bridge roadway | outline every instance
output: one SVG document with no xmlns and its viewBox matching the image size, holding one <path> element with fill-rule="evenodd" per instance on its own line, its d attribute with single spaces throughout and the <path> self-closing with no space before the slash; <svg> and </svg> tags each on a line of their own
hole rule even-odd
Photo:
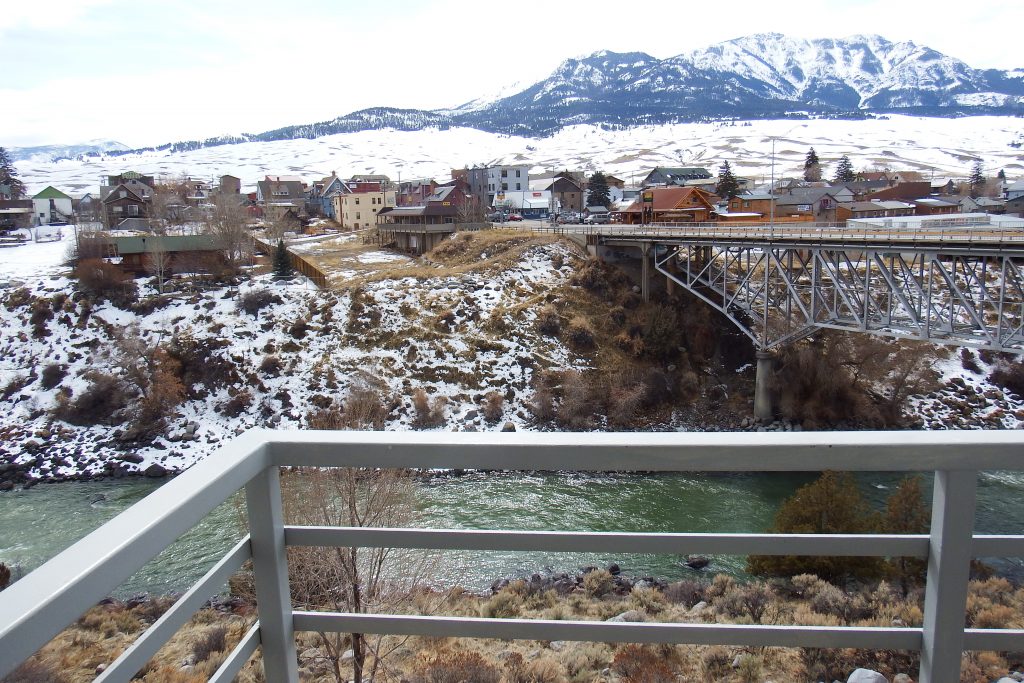
<svg viewBox="0 0 1024 683">
<path fill-rule="evenodd" d="M 650 300 L 652 270 L 664 276 L 668 292 L 679 286 L 721 312 L 751 339 L 758 353 L 755 416 L 770 417 L 772 411 L 767 379 L 772 370 L 774 350 L 822 330 L 831 329 L 1024 354 L 1024 222 L 976 215 L 860 220 L 844 224 L 781 223 L 748 225 L 696 224 L 664 225 L 553 226 L 550 230 L 585 238 L 589 252 L 612 261 L 632 252 L 642 261 L 642 296 Z"/>
<path fill-rule="evenodd" d="M 587 236 L 590 243 L 653 242 L 661 244 L 726 243 L 736 245 L 763 246 L 767 244 L 783 246 L 897 248 L 901 251 L 921 249 L 944 252 L 958 252 L 964 249 L 993 251 L 1024 256 L 1024 221 L 1003 221 L 998 224 L 979 224 L 975 222 L 960 222 L 950 219 L 949 223 L 909 228 L 884 224 L 885 218 L 858 224 L 826 223 L 768 223 L 731 225 L 716 223 L 631 225 L 558 225 L 534 230 Z"/>
</svg>

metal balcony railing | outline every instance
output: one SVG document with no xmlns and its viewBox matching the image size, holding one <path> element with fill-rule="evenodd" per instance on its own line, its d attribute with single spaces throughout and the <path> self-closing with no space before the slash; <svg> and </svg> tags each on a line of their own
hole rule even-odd
<svg viewBox="0 0 1024 683">
<path fill-rule="evenodd" d="M 920 650 L 920 683 L 956 683 L 963 650 L 1021 650 L 1024 630 L 965 629 L 965 610 L 971 557 L 1024 557 L 1024 536 L 974 536 L 976 480 L 980 470 L 1024 471 L 1024 432 L 1000 431 L 769 433 L 505 433 L 287 432 L 255 430 L 245 434 L 168 483 L 0 594 L 0 676 L 6 675 L 236 491 L 244 487 L 250 533 L 98 677 L 101 682 L 128 681 L 245 561 L 252 557 L 259 619 L 210 680 L 230 681 L 259 646 L 268 682 L 293 683 L 298 680 L 294 632 L 319 631 L 508 639 Z M 776 555 L 897 556 L 928 558 L 923 627 L 883 628 L 667 623 L 620 623 L 331 613 L 292 610 L 286 560 L 287 545 L 575 552 L 754 554 Z M 930 535 L 823 535 L 545 532 L 311 527 L 284 525 L 278 471 L 286 466 L 532 470 L 762 472 L 839 470 L 848 471 L 935 472 Z"/>
</svg>

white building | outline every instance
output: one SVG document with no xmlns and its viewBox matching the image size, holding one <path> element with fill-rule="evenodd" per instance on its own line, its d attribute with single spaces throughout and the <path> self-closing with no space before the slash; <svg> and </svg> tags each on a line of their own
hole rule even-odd
<svg viewBox="0 0 1024 683">
<path fill-rule="evenodd" d="M 49 186 L 32 198 L 33 204 L 33 224 L 38 225 L 46 225 L 52 223 L 67 223 L 73 221 L 73 202 L 71 197 L 50 186 Z"/>
<path fill-rule="evenodd" d="M 529 190 L 529 173 L 530 165 L 522 165 L 506 166 L 488 167 L 488 195 L 494 195 L 503 191 L 519 192 Z"/>
</svg>

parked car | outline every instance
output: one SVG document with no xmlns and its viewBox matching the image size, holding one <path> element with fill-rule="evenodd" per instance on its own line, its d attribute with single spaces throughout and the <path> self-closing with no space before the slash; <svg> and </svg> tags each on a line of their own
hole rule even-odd
<svg viewBox="0 0 1024 683">
<path fill-rule="evenodd" d="M 508 219 L 505 214 L 501 212 L 493 212 L 486 215 L 486 220 L 493 222 L 503 222 Z"/>
<path fill-rule="evenodd" d="M 587 216 L 583 221 L 587 224 L 606 224 L 610 222 L 610 216 L 607 214 L 592 214 Z"/>
<path fill-rule="evenodd" d="M 508 216 L 507 220 L 515 222 L 516 221 L 522 221 L 523 217 L 519 214 L 517 214 L 513 213 Z"/>
</svg>

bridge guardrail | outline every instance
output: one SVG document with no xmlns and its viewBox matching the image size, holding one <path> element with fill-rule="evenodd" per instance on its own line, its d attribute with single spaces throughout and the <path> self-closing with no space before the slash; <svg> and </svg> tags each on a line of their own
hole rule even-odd
<svg viewBox="0 0 1024 683">
<path fill-rule="evenodd" d="M 1024 629 L 964 629 L 970 559 L 976 556 L 1024 556 L 1024 535 L 996 536 L 973 534 L 978 470 L 1024 471 L 1024 431 L 621 434 L 526 433 L 283 432 L 252 430 L 191 468 L 7 589 L 0 598 L 0 676 L 5 675 L 237 490 L 245 487 L 249 534 L 100 676 L 102 682 L 127 681 L 228 575 L 249 557 L 253 560 L 259 620 L 210 680 L 230 681 L 259 644 L 268 681 L 297 683 L 295 630 L 466 637 L 799 647 L 845 647 L 921 650 L 920 683 L 957 683 L 963 650 L 1019 650 Z M 334 545 L 360 547 L 626 552 L 927 557 L 928 565 L 922 628 L 890 628 L 668 623 L 623 623 L 416 616 L 295 611 L 291 608 L 286 559 L 287 545 Z M 278 470 L 287 466 L 324 467 L 508 469 L 513 470 L 766 472 L 775 471 L 932 471 L 935 478 L 930 535 L 840 535 L 538 532 L 285 526 L 283 519 Z"/>
</svg>

